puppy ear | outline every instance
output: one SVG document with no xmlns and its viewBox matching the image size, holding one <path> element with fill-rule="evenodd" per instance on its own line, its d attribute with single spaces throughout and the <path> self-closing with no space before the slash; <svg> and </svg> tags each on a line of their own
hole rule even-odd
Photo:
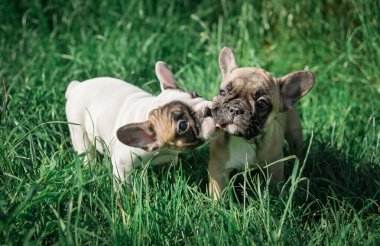
<svg viewBox="0 0 380 246">
<path fill-rule="evenodd" d="M 313 74 L 307 71 L 300 71 L 298 72 L 291 73 L 279 79 L 280 90 L 282 102 L 281 110 L 285 111 L 285 110 L 289 109 L 293 106 L 295 102 L 308 93 L 312 88 L 315 82 L 315 78 Z"/>
<path fill-rule="evenodd" d="M 167 64 L 161 61 L 160 61 L 156 63 L 155 68 L 156 75 L 160 82 L 160 86 L 162 91 L 164 91 L 166 89 L 178 89 L 177 84 L 171 71 L 168 67 Z"/>
<path fill-rule="evenodd" d="M 116 134 L 119 141 L 129 146 L 142 149 L 150 152 L 158 149 L 159 145 L 156 138 L 156 134 L 152 124 L 148 121 L 145 122 L 128 124 L 123 126 L 118 129 Z"/>
<path fill-rule="evenodd" d="M 221 49 L 219 56 L 219 63 L 223 78 L 225 78 L 230 74 L 233 69 L 237 68 L 234 55 L 230 48 L 226 47 L 225 47 Z"/>
</svg>

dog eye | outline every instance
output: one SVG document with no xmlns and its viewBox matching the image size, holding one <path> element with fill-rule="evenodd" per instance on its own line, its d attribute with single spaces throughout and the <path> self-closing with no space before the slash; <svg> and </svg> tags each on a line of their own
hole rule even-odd
<svg viewBox="0 0 380 246">
<path fill-rule="evenodd" d="M 188 121 L 182 120 L 178 122 L 178 131 L 179 133 L 183 133 L 187 131 L 189 127 L 189 125 Z"/>
<path fill-rule="evenodd" d="M 225 90 L 221 90 L 220 89 L 219 94 L 224 97 L 226 95 L 226 91 Z"/>
<path fill-rule="evenodd" d="M 263 99 L 260 99 L 257 103 L 258 108 L 261 110 L 265 110 L 269 107 L 269 103 Z"/>
<path fill-rule="evenodd" d="M 190 94 L 193 99 L 196 98 L 200 97 L 199 96 L 197 92 L 195 91 L 191 91 Z"/>
</svg>

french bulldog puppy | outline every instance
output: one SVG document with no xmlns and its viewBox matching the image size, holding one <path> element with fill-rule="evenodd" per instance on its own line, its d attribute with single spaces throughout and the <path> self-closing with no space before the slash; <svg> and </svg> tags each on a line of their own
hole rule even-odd
<svg viewBox="0 0 380 246">
<path fill-rule="evenodd" d="M 220 51 L 219 62 L 222 75 L 222 82 L 220 88 L 219 95 L 214 98 L 212 108 L 212 114 L 218 126 L 225 131 L 217 131 L 216 136 L 211 142 L 209 168 L 209 194 L 217 200 L 229 181 L 229 174 L 234 169 L 241 169 L 245 167 L 246 163 L 250 166 L 260 165 L 264 166 L 282 158 L 284 138 L 288 141 L 291 151 L 301 158 L 302 150 L 302 128 L 298 112 L 293 104 L 311 90 L 315 81 L 314 75 L 307 71 L 294 72 L 280 78 L 276 78 L 263 69 L 255 67 L 237 67 L 234 56 L 231 50 L 225 47 Z M 271 174 L 271 185 L 283 180 L 283 162 L 268 166 Z"/>
<path fill-rule="evenodd" d="M 194 92 L 186 92 L 178 87 L 173 75 L 164 62 L 157 62 L 155 68 L 157 76 L 160 82 L 162 92 L 158 96 L 154 96 L 125 81 L 106 77 L 95 78 L 81 82 L 74 81 L 69 84 L 66 93 L 66 110 L 67 120 L 71 123 L 69 127 L 71 138 L 74 148 L 78 154 L 86 152 L 86 162 L 94 158 L 95 151 L 102 153 L 110 154 L 113 166 L 113 173 L 115 178 L 124 181 L 130 182 L 128 175 L 132 169 L 149 160 L 154 164 L 159 164 L 173 160 L 180 151 L 192 150 L 203 144 L 215 130 L 215 123 L 210 112 L 211 102 L 200 97 Z"/>
</svg>

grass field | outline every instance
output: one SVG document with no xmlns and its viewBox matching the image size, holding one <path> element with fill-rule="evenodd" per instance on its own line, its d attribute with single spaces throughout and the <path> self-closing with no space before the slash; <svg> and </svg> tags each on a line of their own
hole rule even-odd
<svg viewBox="0 0 380 246">
<path fill-rule="evenodd" d="M 176 244 L 205 245 L 281 244 L 288 245 L 380 245 L 380 237 L 380 5 L 379 1 L 351 0 L 327 1 L 201 1 L 139 0 L 121 1 L 48 1 L 2 1 L 0 5 L 0 73 L 1 91 L 0 114 L 0 244 L 69 244 L 172 245 Z M 229 45 L 234 51 L 239 66 L 261 66 L 278 77 L 297 70 L 307 69 L 316 74 L 316 87 L 299 103 L 304 129 L 304 151 L 310 153 L 303 169 L 292 158 L 286 168 L 287 180 L 280 195 L 275 197 L 268 192 L 263 176 L 244 172 L 235 178 L 248 181 L 231 184 L 224 202 L 215 203 L 206 195 L 208 148 L 182 155 L 179 167 L 152 168 L 148 166 L 134 172 L 134 192 L 113 192 L 110 159 L 100 156 L 94 168 L 84 167 L 71 146 L 64 110 L 66 85 L 72 80 L 82 80 L 99 76 L 111 76 L 129 81 L 152 93 L 159 93 L 159 85 L 154 73 L 154 64 L 158 59 L 169 63 L 182 87 L 195 90 L 210 100 L 216 95 L 221 78 L 217 61 L 219 49 Z"/>
</svg>

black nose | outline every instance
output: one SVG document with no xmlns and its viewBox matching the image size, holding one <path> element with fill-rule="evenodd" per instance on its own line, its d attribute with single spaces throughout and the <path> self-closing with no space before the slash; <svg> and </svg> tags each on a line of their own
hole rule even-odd
<svg viewBox="0 0 380 246">
<path fill-rule="evenodd" d="M 229 109 L 230 115 L 234 117 L 235 116 L 239 115 L 243 113 L 243 110 L 241 108 L 234 106 L 233 106 L 229 107 Z"/>
<path fill-rule="evenodd" d="M 212 117 L 211 109 L 209 107 L 205 107 L 203 110 L 202 115 L 203 113 L 203 118 L 210 117 Z"/>
</svg>

